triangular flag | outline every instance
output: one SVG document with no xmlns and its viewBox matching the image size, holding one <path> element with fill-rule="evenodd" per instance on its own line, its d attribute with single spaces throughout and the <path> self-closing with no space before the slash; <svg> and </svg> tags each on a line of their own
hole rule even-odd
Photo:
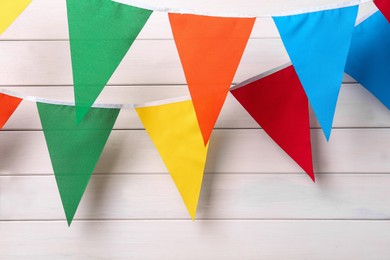
<svg viewBox="0 0 390 260">
<path fill-rule="evenodd" d="M 67 6 L 69 30 L 73 75 L 75 100 L 76 106 L 77 122 L 81 121 L 103 89 L 147 21 L 152 11 L 117 3 L 110 0 L 67 0 Z"/>
<path fill-rule="evenodd" d="M 192 219 L 195 219 L 196 211 L 202 183 L 208 148 L 208 145 L 204 145 L 202 137 L 197 121 L 195 112 L 191 101 L 178 102 L 162 105 L 138 108 L 136 110 L 145 128 L 157 149 L 178 189 Z"/>
<path fill-rule="evenodd" d="M 390 22 L 390 0 L 375 0 L 374 3 L 385 17 L 386 17 L 387 21 Z"/>
<path fill-rule="evenodd" d="M 355 27 L 350 50 L 345 70 L 345 72 L 355 79 L 375 96 L 390 110 L 390 62 L 390 25 L 385 18 L 380 12 L 377 12 Z"/>
<path fill-rule="evenodd" d="M 14 21 L 24 10 L 31 2 L 33 0 L 0 0 L 0 36 Z"/>
<path fill-rule="evenodd" d="M 240 86 L 230 91 L 233 95 L 249 113 L 264 130 L 279 146 L 314 180 L 310 135 L 308 100 L 293 66 L 289 66 L 270 75 L 257 79 L 245 85 Z"/>
<path fill-rule="evenodd" d="M 348 53 L 353 30 L 358 10 L 358 6 L 351 6 L 342 8 L 302 14 L 289 16 L 273 17 L 287 51 L 308 97 L 310 103 L 322 128 L 327 140 L 329 140 L 338 96 L 342 81 L 346 60 Z"/>
<path fill-rule="evenodd" d="M 181 61 L 194 106 L 205 144 L 207 143 L 225 100 L 250 35 L 256 18 L 236 18 L 214 17 L 184 14 L 169 14 L 170 23 L 175 41 Z"/>
<path fill-rule="evenodd" d="M 81 199 L 111 131 L 119 113 L 119 109 L 96 108 L 92 108 L 81 123 L 77 124 L 76 121 L 75 107 L 71 106 L 57 105 L 41 103 L 37 103 L 39 113 L 53 168 L 57 184 L 65 212 L 68 225 L 70 225 L 72 221 L 78 206 Z"/>
<path fill-rule="evenodd" d="M 3 128 L 3 127 L 22 101 L 22 99 L 4 94 L 0 92 L 0 129 Z"/>
</svg>

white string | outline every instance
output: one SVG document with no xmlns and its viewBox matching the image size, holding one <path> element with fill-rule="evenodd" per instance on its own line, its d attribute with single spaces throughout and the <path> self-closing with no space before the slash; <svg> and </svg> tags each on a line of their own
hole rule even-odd
<svg viewBox="0 0 390 260">
<path fill-rule="evenodd" d="M 240 83 L 235 86 L 234 86 L 229 90 L 233 90 L 239 88 L 240 88 L 253 82 L 270 75 L 275 73 L 293 64 L 290 62 L 274 68 L 258 75 L 244 81 Z"/>
<path fill-rule="evenodd" d="M 276 13 L 272 15 L 258 15 L 243 13 L 217 13 L 206 11 L 202 11 L 186 8 L 166 7 L 160 6 L 157 4 L 151 4 L 146 1 L 138 0 L 111 0 L 119 3 L 129 5 L 131 6 L 149 10 L 163 12 L 172 13 L 187 14 L 191 14 L 208 16 L 221 17 L 238 17 L 245 18 L 243 17 L 252 18 L 261 18 L 277 16 L 284 16 L 300 14 L 321 11 L 341 8 L 345 7 L 354 6 L 373 1 L 374 0 L 351 0 L 343 2 L 331 4 L 323 5 L 317 7 L 313 7 L 298 9 L 293 11 Z"/>
<path fill-rule="evenodd" d="M 181 96 L 183 97 L 178 97 L 149 102 L 136 104 L 135 103 L 117 104 L 101 103 L 95 104 L 91 107 L 97 108 L 101 108 L 124 109 L 131 109 L 143 107 L 155 106 L 173 103 L 191 100 L 190 96 Z M 27 95 L 16 92 L 11 90 L 5 89 L 0 88 L 0 93 L 19 98 L 25 100 L 23 101 L 28 101 L 38 103 L 42 103 L 58 105 L 75 106 L 74 102 L 63 101 L 32 96 Z"/>
</svg>

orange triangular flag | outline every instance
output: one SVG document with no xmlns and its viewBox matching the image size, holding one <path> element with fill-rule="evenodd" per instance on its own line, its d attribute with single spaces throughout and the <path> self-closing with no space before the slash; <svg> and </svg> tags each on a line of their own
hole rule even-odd
<svg viewBox="0 0 390 260">
<path fill-rule="evenodd" d="M 7 94 L 0 93 L 0 129 L 3 127 L 14 112 L 22 100 L 22 99 L 16 97 L 5 95 Z"/>
<path fill-rule="evenodd" d="M 187 82 L 194 105 L 199 125 L 202 132 L 204 143 L 207 144 L 214 126 L 227 95 L 253 27 L 256 18 L 236 18 L 214 17 L 185 14 L 169 14 L 170 22 L 174 38 L 179 54 Z"/>
</svg>

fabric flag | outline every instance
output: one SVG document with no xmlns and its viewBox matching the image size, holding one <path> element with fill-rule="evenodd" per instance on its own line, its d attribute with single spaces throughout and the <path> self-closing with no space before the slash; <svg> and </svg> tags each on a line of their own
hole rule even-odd
<svg viewBox="0 0 390 260">
<path fill-rule="evenodd" d="M 145 128 L 161 156 L 166 166 L 180 193 L 190 215 L 194 221 L 195 218 L 202 182 L 208 149 L 208 145 L 204 145 L 201 132 L 198 125 L 192 101 L 179 102 L 162 105 L 138 108 L 136 110 Z"/>
<path fill-rule="evenodd" d="M 390 110 L 390 68 L 389 64 L 390 58 L 390 25 L 385 18 L 380 12 L 377 12 L 355 27 L 350 50 L 345 70 L 345 72 L 355 79 L 375 96 Z"/>
<path fill-rule="evenodd" d="M 14 21 L 24 10 L 31 2 L 33 0 L 0 0 L 0 36 Z"/>
<path fill-rule="evenodd" d="M 112 75 L 152 13 L 152 11 L 138 8 L 117 3 L 110 0 L 67 0 L 67 6 L 69 30 L 72 63 L 77 122 L 81 121 L 105 86 Z"/>
<path fill-rule="evenodd" d="M 16 97 L 5 95 L 7 94 L 0 93 L 0 129 L 3 128 L 3 127 L 22 101 L 22 99 Z"/>
<path fill-rule="evenodd" d="M 232 94 L 272 139 L 311 177 L 314 182 L 315 179 L 313 170 L 310 133 L 308 101 L 302 86 L 296 73 L 293 66 L 289 66 L 270 75 L 256 79 L 252 82 L 230 90 Z"/>
<path fill-rule="evenodd" d="M 69 227 L 70 226 L 80 201 L 112 129 L 120 110 L 118 109 L 92 108 L 81 123 L 76 123 L 75 107 L 71 106 L 57 105 L 41 103 L 37 103 L 39 113 L 52 164 L 57 184 Z"/>
<path fill-rule="evenodd" d="M 225 100 L 253 27 L 256 18 L 236 18 L 214 17 L 184 14 L 175 14 L 171 13 L 169 17 L 174 38 L 181 61 L 194 106 L 205 144 L 207 143 Z"/>
<path fill-rule="evenodd" d="M 307 95 L 309 101 L 324 132 L 326 139 L 329 140 L 338 96 L 342 81 L 346 61 L 348 53 L 353 30 L 358 10 L 358 6 L 351 6 L 342 8 L 289 16 L 273 17 L 287 51 L 303 86 Z"/>
<path fill-rule="evenodd" d="M 375 4 L 381 12 L 386 18 L 389 23 L 390 21 L 390 0 L 375 0 L 374 2 Z"/>
</svg>

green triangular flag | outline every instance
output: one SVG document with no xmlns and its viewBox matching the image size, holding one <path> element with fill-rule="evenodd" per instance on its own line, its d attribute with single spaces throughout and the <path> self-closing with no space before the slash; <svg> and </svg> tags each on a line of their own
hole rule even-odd
<svg viewBox="0 0 390 260">
<path fill-rule="evenodd" d="M 71 223 L 83 194 L 100 156 L 112 129 L 120 110 L 118 109 L 94 108 L 90 109 L 83 121 L 79 124 L 76 123 L 75 107 L 71 106 L 37 103 L 39 113 L 52 164 L 57 184 L 69 227 Z"/>
<path fill-rule="evenodd" d="M 77 122 L 81 121 L 107 83 L 152 13 L 153 11 L 116 3 L 109 0 L 67 0 L 67 7 L 70 43 L 72 63 Z"/>
</svg>

